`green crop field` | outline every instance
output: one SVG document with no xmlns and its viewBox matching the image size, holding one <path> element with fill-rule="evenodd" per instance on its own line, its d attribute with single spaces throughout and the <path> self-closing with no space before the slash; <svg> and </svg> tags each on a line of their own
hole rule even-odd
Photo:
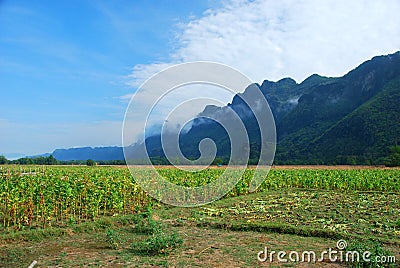
<svg viewBox="0 0 400 268">
<path fill-rule="evenodd" d="M 21 256 L 29 257 L 35 254 L 52 255 L 44 249 L 25 251 L 17 244 L 22 240 L 37 246 L 38 231 L 43 237 L 39 238 L 52 244 L 53 236 L 64 237 L 69 233 L 80 233 L 79 240 L 83 234 L 100 243 L 106 243 L 107 255 L 123 254 L 122 264 L 132 259 L 144 265 L 151 261 L 141 253 L 136 255 L 131 247 L 138 248 L 143 251 L 143 245 L 137 243 L 145 238 L 132 232 L 131 228 L 139 223 L 138 219 L 149 217 L 148 227 L 141 227 L 145 230 L 157 228 L 162 225 L 150 221 L 154 217 L 169 230 L 174 230 L 178 234 L 189 236 L 201 229 L 206 231 L 210 228 L 232 233 L 237 237 L 247 232 L 276 233 L 313 238 L 308 243 L 313 243 L 319 239 L 335 239 L 344 238 L 357 241 L 370 240 L 386 246 L 398 253 L 400 244 L 400 170 L 379 168 L 321 168 L 313 167 L 291 168 L 272 168 L 265 180 L 255 193 L 248 193 L 248 186 L 255 168 L 247 168 L 238 184 L 219 201 L 208 205 L 195 208 L 175 208 L 163 204 L 148 196 L 135 181 L 139 176 L 148 176 L 149 167 L 137 167 L 134 177 L 126 167 L 84 166 L 2 166 L 0 170 L 0 238 L 3 243 L 0 252 L 4 254 L 0 259 L 0 264 L 14 265 Z M 204 185 L 215 180 L 224 172 L 224 168 L 210 168 L 197 172 L 189 172 L 170 167 L 161 167 L 156 170 L 164 177 L 175 184 L 191 187 Z M 167 258 L 175 258 L 184 249 L 176 249 L 156 258 L 160 263 Z M 57 264 L 70 266 L 79 265 L 70 259 L 61 258 Z M 190 246 L 190 237 L 183 244 L 184 248 Z M 42 262 L 48 265 L 52 264 L 49 259 L 44 258 Z M 172 243 L 181 244 L 183 239 L 177 238 Z M 99 231 L 105 233 L 105 240 L 98 236 Z M 167 236 L 161 236 L 161 241 L 169 241 Z M 192 260 L 186 259 L 188 265 L 196 264 Z M 146 251 L 155 250 L 147 244 Z M 258 250 L 254 243 L 248 247 Z M 245 264 L 247 260 L 244 252 L 242 258 Z M 258 264 L 250 261 L 249 266 Z M 13 255 L 9 252 L 20 252 Z M 294 247 L 298 242 L 292 242 Z"/>
<path fill-rule="evenodd" d="M 106 167 L 20 167 L 10 166 L 0 168 L 0 225 L 2 229 L 12 228 L 18 230 L 28 227 L 62 226 L 71 223 L 79 223 L 88 219 L 94 219 L 102 215 L 125 214 L 132 214 L 155 202 L 145 194 L 126 168 Z M 263 184 L 258 188 L 259 192 L 291 188 L 325 190 L 356 191 L 374 191 L 396 193 L 400 193 L 400 170 L 392 169 L 272 169 Z M 224 169 L 211 168 L 198 172 L 183 171 L 175 168 L 159 168 L 158 172 L 164 177 L 175 184 L 191 187 L 204 185 L 216 179 L 223 173 Z M 255 169 L 248 168 L 237 185 L 227 195 L 228 197 L 248 194 L 248 185 Z M 146 176 L 148 168 L 139 168 L 134 176 Z"/>
</svg>

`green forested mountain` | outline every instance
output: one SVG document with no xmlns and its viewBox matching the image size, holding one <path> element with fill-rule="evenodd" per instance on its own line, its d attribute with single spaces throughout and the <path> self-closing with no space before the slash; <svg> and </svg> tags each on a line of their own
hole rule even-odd
<svg viewBox="0 0 400 268">
<path fill-rule="evenodd" d="M 387 156 L 390 147 L 400 142 L 399 127 L 400 111 L 398 107 L 400 90 L 399 80 L 400 76 L 400 52 L 391 55 L 376 57 L 366 62 L 342 77 L 328 79 L 309 88 L 307 92 L 300 97 L 297 106 L 277 121 L 278 143 L 276 158 L 277 162 L 321 163 L 382 163 L 383 158 Z"/>
<path fill-rule="evenodd" d="M 346 163 L 350 162 L 369 163 L 380 163 L 390 152 L 389 147 L 400 144 L 400 104 L 400 79 L 398 78 L 386 84 L 381 91 L 372 99 L 364 103 L 330 127 L 320 136 L 311 142 L 307 148 L 302 154 L 305 156 L 323 159 L 328 162 Z"/>
<path fill-rule="evenodd" d="M 298 85 L 293 79 L 285 78 L 277 82 L 265 81 L 258 86 L 268 101 L 275 118 L 278 142 L 275 162 L 280 164 L 287 163 L 298 163 L 309 164 L 313 163 L 328 164 L 376 164 L 383 163 L 385 158 L 390 152 L 389 147 L 400 143 L 400 52 L 385 56 L 379 56 L 363 63 L 358 67 L 342 77 L 332 78 L 325 77 L 314 74 Z M 188 133 L 180 136 L 181 147 L 186 156 L 195 158 L 199 156 L 198 143 L 201 139 L 208 137 L 215 141 L 219 150 L 217 155 L 222 158 L 228 158 L 230 148 L 228 136 L 220 126 L 213 122 L 203 122 L 194 125 Z M 246 106 L 237 94 L 230 105 L 242 118 L 249 133 L 251 145 L 251 157 L 256 158 L 260 142 L 255 119 L 246 112 Z M 153 150 L 160 147 L 157 137 L 152 137 L 147 145 L 152 145 L 154 156 L 162 156 L 162 150 Z M 202 114 L 210 115 L 224 108 L 216 107 L 207 107 Z"/>
</svg>

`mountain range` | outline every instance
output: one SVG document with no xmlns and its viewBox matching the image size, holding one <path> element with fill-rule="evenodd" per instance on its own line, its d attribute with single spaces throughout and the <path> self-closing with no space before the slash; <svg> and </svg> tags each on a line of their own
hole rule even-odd
<svg viewBox="0 0 400 268">
<path fill-rule="evenodd" d="M 228 135 L 221 125 L 212 120 L 203 120 L 204 116 L 217 118 L 223 116 L 227 107 L 232 108 L 244 122 L 250 141 L 250 158 L 253 163 L 257 163 L 260 147 L 260 134 L 257 122 L 242 97 L 257 88 L 267 100 L 275 120 L 277 140 L 275 163 L 280 164 L 381 164 L 388 155 L 390 147 L 400 143 L 400 52 L 388 55 L 375 57 L 365 62 L 341 77 L 326 77 L 315 74 L 299 83 L 290 78 L 285 78 L 275 82 L 266 80 L 261 84 L 253 84 L 242 93 L 235 96 L 226 107 L 208 106 L 194 119 L 191 129 L 179 135 L 179 143 L 184 156 L 194 159 L 200 157 L 199 142 L 205 138 L 211 138 L 215 142 L 217 149 L 217 157 L 226 163 L 231 149 Z M 57 160 L 119 160 L 123 159 L 122 147 L 88 148 L 58 149 L 52 153 Z M 165 158 L 161 145 L 161 135 L 148 136 L 145 142 L 149 155 L 155 159 Z M 131 145 L 130 151 L 133 155 L 137 154 L 139 159 L 143 144 Z"/>
</svg>

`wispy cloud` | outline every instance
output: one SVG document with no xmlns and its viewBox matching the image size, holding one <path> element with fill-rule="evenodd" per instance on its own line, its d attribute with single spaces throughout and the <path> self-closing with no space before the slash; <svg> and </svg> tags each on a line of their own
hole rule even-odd
<svg viewBox="0 0 400 268">
<path fill-rule="evenodd" d="M 131 93 L 127 94 L 120 96 L 115 98 L 117 98 L 123 101 L 128 101 L 132 98 L 133 94 L 134 93 Z"/>
<path fill-rule="evenodd" d="M 184 61 L 178 60 L 172 60 L 172 61 L 165 63 L 142 64 L 135 65 L 132 69 L 132 72 L 126 77 L 127 81 L 127 85 L 128 85 L 132 87 L 138 87 L 148 79 L 149 79 L 154 75 L 159 72 L 175 64 L 177 64 L 182 62 Z"/>
<path fill-rule="evenodd" d="M 300 82 L 314 73 L 329 76 L 341 76 L 359 64 L 375 55 L 392 53 L 400 48 L 400 2 L 395 0 L 381 1 L 354 1 L 336 0 L 318 1 L 310 0 L 298 1 L 284 0 L 280 1 L 268 0 L 245 1 L 241 0 L 224 1 L 219 8 L 207 10 L 202 17 L 177 25 L 176 49 L 170 53 L 169 61 L 135 65 L 127 78 L 130 86 L 136 88 L 152 75 L 174 64 L 191 61 L 214 61 L 231 66 L 239 70 L 256 82 L 261 83 L 264 79 L 278 80 L 284 77 L 291 77 Z M 155 125 L 162 123 L 170 111 L 186 98 L 193 98 L 193 89 L 190 95 L 185 94 L 167 99 L 151 123 Z M 202 106 L 186 107 L 185 118 L 198 114 Z M 155 94 L 148 89 L 139 93 L 145 103 L 146 97 Z M 119 98 L 125 101 L 131 95 L 124 95 Z M 230 100 L 224 97 L 225 104 Z M 212 89 L 208 94 L 212 96 Z"/>
<path fill-rule="evenodd" d="M 264 79 L 275 80 L 289 76 L 301 81 L 313 73 L 330 76 L 340 76 L 363 61 L 375 55 L 392 53 L 400 48 L 400 2 L 395 0 L 381 1 L 352 1 L 338 0 L 316 1 L 312 0 L 298 1 L 289 1 L 259 0 L 254 1 L 232 0 L 225 1 L 221 8 L 206 11 L 203 17 L 178 26 L 178 35 L 176 39 L 176 50 L 171 52 L 170 61 L 144 65 L 135 65 L 130 76 L 132 85 L 138 85 L 151 75 L 174 63 L 201 60 L 217 61 L 232 66 L 243 72 L 255 81 L 260 82 Z"/>
</svg>

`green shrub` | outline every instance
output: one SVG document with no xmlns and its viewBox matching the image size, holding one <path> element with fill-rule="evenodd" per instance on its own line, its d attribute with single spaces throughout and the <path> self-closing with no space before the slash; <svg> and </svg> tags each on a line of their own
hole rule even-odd
<svg viewBox="0 0 400 268">
<path fill-rule="evenodd" d="M 138 222 L 135 226 L 135 232 L 145 234 L 153 234 L 162 232 L 162 223 L 159 221 L 154 220 L 151 216 L 148 217 L 143 219 Z"/>
<path fill-rule="evenodd" d="M 149 238 L 142 241 L 135 242 L 131 244 L 131 248 L 133 251 L 141 254 L 154 255 L 162 253 L 167 253 L 167 251 L 171 250 L 183 244 L 183 239 L 176 233 L 168 234 L 162 233 L 164 232 L 160 232 L 154 234 Z"/>
<path fill-rule="evenodd" d="M 131 221 L 136 224 L 142 220 L 152 216 L 152 212 L 146 211 L 148 210 L 140 211 L 138 207 L 135 208 L 136 213 L 134 214 L 133 214 L 122 216 L 127 218 Z"/>
</svg>

